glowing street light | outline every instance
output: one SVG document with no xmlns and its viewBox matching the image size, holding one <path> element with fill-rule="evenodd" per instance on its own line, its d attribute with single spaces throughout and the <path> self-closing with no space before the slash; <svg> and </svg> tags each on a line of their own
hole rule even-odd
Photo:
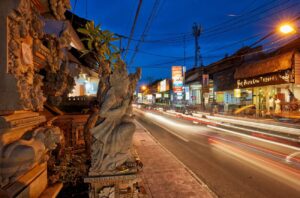
<svg viewBox="0 0 300 198">
<path fill-rule="evenodd" d="M 290 34 L 296 32 L 295 28 L 290 24 L 284 24 L 280 26 L 279 29 L 281 33 L 286 34 Z"/>
<path fill-rule="evenodd" d="M 144 92 L 147 88 L 144 84 L 141 88 Z"/>
</svg>

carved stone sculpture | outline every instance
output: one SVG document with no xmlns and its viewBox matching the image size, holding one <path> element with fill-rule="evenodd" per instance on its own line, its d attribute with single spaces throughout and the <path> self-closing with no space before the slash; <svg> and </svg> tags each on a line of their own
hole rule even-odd
<svg viewBox="0 0 300 198">
<path fill-rule="evenodd" d="M 37 81 L 38 77 L 36 76 L 35 71 L 33 60 L 33 50 L 32 46 L 35 41 L 41 39 L 43 35 L 43 24 L 39 17 L 38 12 L 34 8 L 29 0 L 22 0 L 17 8 L 9 15 L 8 20 L 8 72 L 13 75 L 16 79 L 17 88 L 19 93 L 20 101 L 20 108 L 27 109 L 31 109 L 36 111 L 41 110 L 44 101 L 42 92 L 40 88 L 40 84 L 34 84 L 34 81 Z M 38 99 L 36 100 L 30 96 L 36 95 Z"/>
<path fill-rule="evenodd" d="M 21 175 L 32 168 L 37 164 L 42 162 L 47 161 L 48 157 L 47 155 L 47 151 L 52 150 L 56 148 L 56 144 L 60 142 L 62 137 L 59 127 L 49 126 L 44 127 L 40 127 L 35 130 L 31 132 L 26 133 L 21 139 L 11 143 L 1 148 L 0 153 L 1 164 L 0 165 L 0 186 L 5 186 L 5 185 L 14 181 Z"/>
<path fill-rule="evenodd" d="M 100 123 L 91 130 L 92 137 L 91 154 L 91 165 L 89 175 L 97 175 L 110 174 L 115 172 L 117 167 L 118 167 L 124 163 L 129 159 L 129 151 L 132 141 L 133 134 L 135 130 L 135 126 L 132 121 L 131 112 L 131 106 L 133 91 L 140 76 L 140 70 L 134 75 L 128 75 L 126 69 L 125 64 L 119 64 L 118 66 L 109 77 L 109 82 L 110 86 L 104 97 L 104 102 L 101 104 L 99 113 Z"/>
<path fill-rule="evenodd" d="M 65 19 L 65 18 L 64 14 L 66 10 L 71 8 L 70 1 L 68 0 L 49 0 L 51 10 L 53 14 L 57 20 L 61 20 Z"/>
</svg>

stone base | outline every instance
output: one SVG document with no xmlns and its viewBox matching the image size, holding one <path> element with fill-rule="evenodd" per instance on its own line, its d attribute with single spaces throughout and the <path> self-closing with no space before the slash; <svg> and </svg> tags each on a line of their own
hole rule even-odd
<svg viewBox="0 0 300 198">
<path fill-rule="evenodd" d="M 107 197 L 111 198 L 134 197 L 139 197 L 138 187 L 139 180 L 137 176 L 137 174 L 126 174 L 122 175 L 100 176 L 88 177 L 83 179 L 85 183 L 90 183 L 91 186 L 89 196 L 90 198 Z"/>
<path fill-rule="evenodd" d="M 20 139 L 26 132 L 33 129 L 33 128 L 46 121 L 46 118 L 38 113 L 29 111 L 18 111 L 20 112 L 16 112 L 13 114 L 4 116 L 0 116 L 0 147 L 4 145 Z"/>
</svg>

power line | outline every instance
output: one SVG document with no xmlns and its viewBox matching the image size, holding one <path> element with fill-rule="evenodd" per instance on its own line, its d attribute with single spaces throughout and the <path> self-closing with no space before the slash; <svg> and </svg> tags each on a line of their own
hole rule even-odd
<svg viewBox="0 0 300 198">
<path fill-rule="evenodd" d="M 232 43 L 219 47 L 211 49 L 205 52 L 208 53 L 213 52 L 221 50 L 234 46 L 238 44 L 243 43 L 246 41 L 248 41 L 263 35 L 263 33 L 258 33 L 260 34 L 253 35 L 244 39 L 238 40 L 240 41 L 235 41 Z"/>
<path fill-rule="evenodd" d="M 130 44 L 130 42 L 134 34 L 134 31 L 136 24 L 138 18 L 142 3 L 142 0 L 139 0 L 138 8 L 137 8 L 133 24 L 131 29 L 130 36 L 128 38 L 127 46 L 125 52 L 125 58 L 126 56 L 127 55 Z"/>
<path fill-rule="evenodd" d="M 276 10 L 270 14 L 266 16 L 261 17 L 257 19 L 253 19 L 241 21 L 236 21 L 236 23 L 229 26 L 224 26 L 224 28 L 220 28 L 215 30 L 215 31 L 208 34 L 206 29 L 203 31 L 203 35 L 202 38 L 216 38 L 216 36 L 220 35 L 225 33 L 250 24 L 272 16 L 276 14 L 278 14 L 299 4 L 299 2 L 291 5 L 282 9 Z M 151 44 L 161 43 L 168 44 L 177 44 L 181 43 L 185 41 L 186 42 L 192 41 L 194 38 L 191 32 L 186 34 L 182 34 L 178 36 L 173 37 L 164 39 L 150 40 L 145 40 L 131 39 L 138 42 L 141 42 Z M 283 7 L 281 6 L 283 5 L 278 5 L 268 8 L 268 10 L 274 9 L 274 8 L 278 8 L 279 6 Z M 265 13 L 267 10 L 263 10 L 261 11 Z M 123 35 L 122 35 L 125 38 L 129 38 Z M 288 0 L 284 2 L 287 2 L 291 0 Z M 263 13 L 258 13 L 261 14 Z"/>
<path fill-rule="evenodd" d="M 171 56 L 159 54 L 156 54 L 151 52 L 143 51 L 140 50 L 136 52 L 138 53 L 147 54 L 148 55 L 160 57 L 171 58 L 181 58 L 178 56 Z M 129 51 L 135 51 L 135 49 L 129 49 Z"/>
<path fill-rule="evenodd" d="M 157 13 L 159 7 L 160 1 L 161 0 L 156 0 L 154 3 L 154 4 L 151 11 L 150 16 L 149 16 L 147 21 L 143 32 L 141 36 L 140 40 L 136 45 L 135 50 L 131 58 L 129 65 L 131 65 L 133 62 L 137 52 L 140 44 L 145 38 L 145 34 L 149 31 L 155 17 Z"/>
<path fill-rule="evenodd" d="M 230 25 L 232 26 L 227 26 L 223 28 L 221 28 L 217 31 L 212 32 L 214 33 L 207 34 L 203 33 L 203 37 L 201 38 L 208 38 L 215 37 L 219 35 L 223 34 L 227 32 L 229 32 L 238 28 L 240 28 L 250 24 L 254 22 L 257 22 L 261 20 L 267 18 L 265 17 L 270 17 L 276 15 L 277 15 L 282 12 L 296 6 L 300 4 L 299 2 L 297 3 L 295 3 L 287 7 L 283 8 L 282 8 L 283 6 L 281 5 L 279 10 L 274 9 L 274 13 L 273 11 L 272 13 L 267 15 L 268 16 L 263 16 L 256 18 L 255 19 L 251 18 L 248 20 L 239 21 L 234 24 Z"/>
<path fill-rule="evenodd" d="M 261 53 L 266 53 L 272 51 L 270 50 L 278 49 L 284 46 L 290 42 L 291 42 L 291 39 L 279 46 L 275 46 L 263 49 L 264 50 L 251 52 L 241 54 L 231 55 L 230 57 L 223 59 L 225 61 L 230 60 L 236 58 L 241 58 L 247 56 L 253 55 Z M 182 60 L 184 58 L 179 58 L 174 60 L 160 63 L 145 65 L 140 66 L 138 67 L 149 68 L 166 68 L 164 67 L 159 67 L 162 66 L 166 66 L 166 64 L 169 69 L 171 66 L 170 64 L 176 63 Z M 265 44 L 265 46 L 271 46 L 282 41 L 286 39 L 287 38 L 280 38 L 275 41 L 272 41 Z M 214 56 L 208 56 L 204 58 L 217 58 L 221 56 L 222 55 L 216 55 Z M 190 56 L 186 59 L 189 59 L 191 62 L 194 57 L 195 56 Z M 135 66 L 130 66 L 133 67 L 137 67 Z"/>
<path fill-rule="evenodd" d="M 206 29 L 203 33 L 203 34 L 207 34 L 212 32 L 219 31 L 219 30 L 225 28 L 223 27 L 228 27 L 233 25 L 240 21 L 245 21 L 245 16 L 248 20 L 250 18 L 248 17 L 256 16 L 262 13 L 264 13 L 264 15 L 267 11 L 272 10 L 277 7 L 282 5 L 283 3 L 281 4 L 272 5 L 269 3 L 274 3 L 278 1 L 276 0 L 271 0 L 251 10 L 250 11 L 243 14 L 240 17 L 236 18 L 230 19 L 222 23 L 206 28 Z M 287 2 L 291 0 L 284 0 L 284 3 L 288 3 Z M 272 7 L 269 7 L 270 6 Z"/>
</svg>

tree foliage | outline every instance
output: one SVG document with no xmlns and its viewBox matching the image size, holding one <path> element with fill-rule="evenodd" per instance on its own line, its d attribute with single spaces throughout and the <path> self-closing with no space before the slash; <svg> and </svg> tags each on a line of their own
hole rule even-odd
<svg viewBox="0 0 300 198">
<path fill-rule="evenodd" d="M 120 52 L 118 48 L 112 43 L 120 39 L 113 34 L 113 33 L 108 30 L 101 30 L 100 25 L 95 26 L 94 22 L 92 21 L 87 23 L 86 24 L 84 28 L 79 28 L 77 31 L 85 35 L 86 36 L 82 40 L 86 43 L 87 49 L 83 50 L 82 52 L 82 56 L 86 55 L 87 54 L 92 54 L 97 61 L 99 65 L 104 62 L 109 61 L 110 65 L 114 65 L 120 58 Z"/>
</svg>

